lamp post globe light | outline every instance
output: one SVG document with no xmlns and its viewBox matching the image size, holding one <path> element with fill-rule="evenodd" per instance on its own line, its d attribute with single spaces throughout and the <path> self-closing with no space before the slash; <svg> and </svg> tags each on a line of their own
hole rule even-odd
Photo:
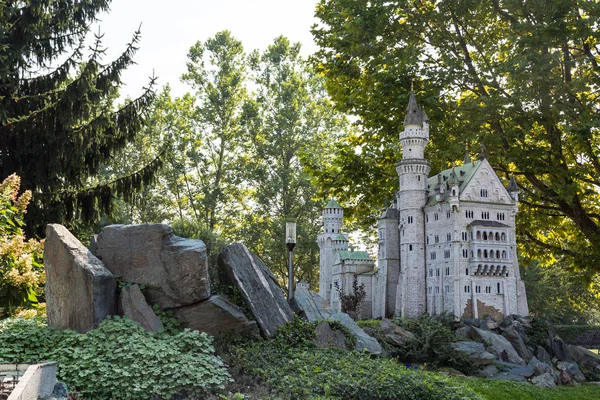
<svg viewBox="0 0 600 400">
<path fill-rule="evenodd" d="M 293 268 L 292 253 L 294 248 L 296 244 L 296 222 L 286 222 L 286 244 L 288 251 L 288 301 L 293 298 Z"/>
</svg>

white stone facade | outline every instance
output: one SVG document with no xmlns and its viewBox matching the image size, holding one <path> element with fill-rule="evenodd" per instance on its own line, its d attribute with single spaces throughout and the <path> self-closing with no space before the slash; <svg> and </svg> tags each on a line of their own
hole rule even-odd
<svg viewBox="0 0 600 400">
<path fill-rule="evenodd" d="M 429 128 L 427 116 L 411 93 L 407 114 L 404 123 L 405 129 L 400 135 L 403 157 L 396 165 L 399 181 L 399 188 L 394 203 L 384 209 L 378 221 L 379 252 L 376 264 L 365 252 L 348 252 L 348 236 L 340 232 L 344 211 L 334 200 L 330 201 L 323 212 L 324 232 L 318 238 L 320 249 L 320 295 L 329 300 L 333 308 L 339 309 L 339 300 L 335 287 L 336 281 L 345 293 L 350 292 L 354 275 L 364 284 L 367 294 L 361 317 L 374 318 L 396 316 L 413 318 L 425 313 L 438 314 L 444 311 L 463 318 L 478 318 L 488 314 L 497 317 L 513 314 L 529 315 L 524 285 L 520 276 L 516 250 L 515 221 L 518 210 L 518 189 L 513 178 L 506 189 L 483 154 L 479 160 L 472 161 L 466 156 L 463 165 L 451 168 L 429 178 L 430 165 L 425 156 L 425 148 L 429 139 Z"/>
</svg>

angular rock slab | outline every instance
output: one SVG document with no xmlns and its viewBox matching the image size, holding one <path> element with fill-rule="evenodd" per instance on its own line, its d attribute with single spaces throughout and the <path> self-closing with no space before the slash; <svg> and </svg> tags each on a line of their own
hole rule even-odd
<svg viewBox="0 0 600 400">
<path fill-rule="evenodd" d="M 160 319 L 148 304 L 138 285 L 134 285 L 130 286 L 122 287 L 119 299 L 119 311 L 121 314 L 138 323 L 148 331 L 153 332 L 158 332 L 164 329 L 164 325 Z"/>
<path fill-rule="evenodd" d="M 102 320 L 108 316 L 117 314 L 117 286 L 115 278 L 99 259 L 94 256 L 88 249 L 63 226 L 58 224 L 49 224 L 46 228 L 46 239 L 44 249 L 44 265 L 46 273 L 46 295 L 48 326 L 60 329 L 70 329 L 82 333 L 86 332 L 97 327 Z"/>
<path fill-rule="evenodd" d="M 400 347 L 404 345 L 410 340 L 414 340 L 417 338 L 409 331 L 405 330 L 388 319 L 383 319 L 381 322 L 381 330 L 383 334 L 383 339 L 385 342 L 394 346 Z"/>
<path fill-rule="evenodd" d="M 236 335 L 256 338 L 260 336 L 258 327 L 255 321 L 250 321 L 243 313 L 238 306 L 234 305 L 226 296 L 220 295 L 213 295 L 208 299 L 198 303 L 191 305 L 170 309 L 183 327 L 217 336 L 222 335 Z"/>
<path fill-rule="evenodd" d="M 303 287 L 298 286 L 295 292 L 292 301 L 290 301 L 291 308 L 301 317 L 306 319 L 311 322 L 329 319 L 333 313 L 329 308 L 328 303 L 319 295 Z"/>
<path fill-rule="evenodd" d="M 492 332 L 483 330 L 472 326 L 471 333 L 472 339 L 490 343 L 491 346 L 498 359 L 504 360 L 514 364 L 525 365 L 525 361 L 518 354 L 512 345 L 507 339 L 500 335 Z"/>
<path fill-rule="evenodd" d="M 348 314 L 342 313 L 333 313 L 330 319 L 339 322 L 344 325 L 357 340 L 356 346 L 356 350 L 361 351 L 367 351 L 377 355 L 381 354 L 382 350 L 381 346 L 377 340 L 369 335 L 361 328 L 355 322 Z"/>
<path fill-rule="evenodd" d="M 592 370 L 600 366 L 600 355 L 596 354 L 585 348 L 580 346 L 570 346 L 569 344 L 568 349 L 569 353 L 572 359 L 583 367 L 587 368 Z"/>
<path fill-rule="evenodd" d="M 531 381 L 533 384 L 539 387 L 547 387 L 549 388 L 556 387 L 555 378 L 553 374 L 547 372 L 533 378 Z"/>
<path fill-rule="evenodd" d="M 119 276 L 124 281 L 146 286 L 145 296 L 150 304 L 157 304 L 163 309 L 192 304 L 207 298 L 211 295 L 206 246 L 202 241 L 182 238 L 174 235 L 171 228 L 164 224 L 142 224 L 140 225 L 112 225 L 105 227 L 97 237 L 93 247 L 97 256 L 115 276 Z"/>
<path fill-rule="evenodd" d="M 320 348 L 334 347 L 342 349 L 347 349 L 346 337 L 343 332 L 337 330 L 333 330 L 330 325 L 327 321 L 320 321 L 317 325 L 315 331 L 315 337 L 313 340 L 316 346 Z"/>
<path fill-rule="evenodd" d="M 276 332 L 277 328 L 292 320 L 294 314 L 286 300 L 280 287 L 277 283 L 275 277 L 262 260 L 252 253 L 242 243 L 235 243 L 224 248 L 218 256 L 217 260 L 218 266 L 229 282 L 238 288 L 256 320 L 263 336 L 270 337 Z"/>
<path fill-rule="evenodd" d="M 460 352 L 465 353 L 474 364 L 478 366 L 488 365 L 493 363 L 496 361 L 496 357 L 490 353 L 485 350 L 485 346 L 481 343 L 470 341 L 451 342 L 452 347 L 456 350 Z"/>
</svg>

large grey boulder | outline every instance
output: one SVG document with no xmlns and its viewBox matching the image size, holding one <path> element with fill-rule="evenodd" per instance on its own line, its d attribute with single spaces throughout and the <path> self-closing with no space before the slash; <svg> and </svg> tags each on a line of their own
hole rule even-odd
<svg viewBox="0 0 600 400">
<path fill-rule="evenodd" d="M 541 375 L 534 377 L 531 381 L 533 384 L 539 387 L 556 387 L 555 378 L 553 374 L 548 372 L 546 372 Z"/>
<path fill-rule="evenodd" d="M 218 256 L 217 261 L 219 269 L 229 282 L 238 288 L 256 320 L 263 335 L 268 338 L 275 333 L 277 328 L 292 320 L 294 315 L 284 296 L 282 291 L 274 276 L 262 260 L 252 253 L 242 243 L 235 243 L 224 248 Z"/>
<path fill-rule="evenodd" d="M 557 337 L 547 339 L 545 348 L 550 354 L 550 355 L 555 357 L 559 360 L 568 362 L 572 361 L 571 357 L 568 350 L 567 346 L 561 338 Z"/>
<path fill-rule="evenodd" d="M 311 322 L 329 319 L 333 313 L 329 308 L 328 302 L 326 301 L 319 295 L 302 286 L 298 285 L 293 298 L 290 302 L 291 309 L 301 317 L 306 319 Z"/>
<path fill-rule="evenodd" d="M 119 313 L 138 323 L 148 331 L 153 332 L 158 332 L 164 329 L 164 325 L 160 319 L 148 304 L 138 285 L 133 285 L 129 286 L 126 286 L 121 289 L 119 300 Z"/>
<path fill-rule="evenodd" d="M 552 366 L 549 364 L 542 362 L 535 357 L 532 357 L 528 364 L 528 366 L 532 367 L 534 370 L 534 375 L 537 376 L 541 375 L 545 373 L 552 373 L 553 371 Z"/>
<path fill-rule="evenodd" d="M 531 365 L 521 365 L 505 362 L 498 361 L 494 364 L 505 372 L 506 372 L 512 375 L 519 375 L 528 378 L 532 377 L 535 373 L 534 367 Z"/>
<path fill-rule="evenodd" d="M 46 295 L 48 326 L 53 328 L 74 330 L 83 333 L 95 328 L 105 317 L 117 314 L 117 286 L 115 278 L 99 259 L 94 256 L 88 249 L 63 226 L 58 224 L 48 224 L 46 230 L 46 238 L 44 252 L 44 265 L 46 273 Z"/>
<path fill-rule="evenodd" d="M 381 322 L 381 326 L 380 328 L 382 332 L 383 340 L 387 343 L 397 347 L 400 347 L 404 345 L 409 341 L 416 339 L 415 335 L 409 331 L 406 330 L 395 324 L 389 319 L 383 319 Z"/>
<path fill-rule="evenodd" d="M 490 353 L 485 350 L 485 346 L 481 343 L 470 341 L 462 341 L 458 342 L 451 343 L 452 347 L 459 352 L 466 354 L 473 363 L 478 366 L 488 365 L 493 363 L 496 361 L 496 357 Z"/>
<path fill-rule="evenodd" d="M 514 364 L 525 365 L 525 361 L 521 358 L 507 339 L 498 334 L 480 329 L 473 326 L 471 330 L 471 339 L 488 343 L 489 343 L 494 353 L 498 359 Z"/>
<path fill-rule="evenodd" d="M 529 362 L 533 356 L 532 352 L 529 349 L 525 343 L 524 337 L 514 326 L 510 326 L 501 329 L 501 333 L 512 345 L 516 351 L 519 356 L 525 360 L 525 362 Z"/>
<path fill-rule="evenodd" d="M 208 298 L 211 294 L 208 270 L 206 247 L 202 241 L 182 238 L 174 235 L 171 228 L 164 224 L 143 224 L 139 225 L 112 225 L 105 227 L 97 237 L 93 248 L 97 256 L 115 276 L 119 276 L 123 281 L 146 286 L 145 295 L 150 304 L 157 304 L 163 309 L 192 304 Z"/>
<path fill-rule="evenodd" d="M 597 369 L 600 365 L 600 356 L 594 353 L 587 349 L 580 346 L 568 346 L 568 350 L 571 358 L 580 365 L 585 368 L 592 370 Z"/>
<path fill-rule="evenodd" d="M 207 300 L 191 305 L 170 309 L 181 324 L 182 327 L 207 333 L 211 335 L 231 335 L 251 337 L 259 337 L 259 332 L 258 327 L 255 321 L 250 321 L 243 313 L 240 308 L 231 302 L 226 296 L 220 295 L 213 295 Z"/>
<path fill-rule="evenodd" d="M 546 364 L 551 365 L 552 365 L 552 360 L 550 356 L 547 351 L 543 347 L 538 345 L 536 348 L 536 353 L 535 353 L 538 360 Z"/>
<path fill-rule="evenodd" d="M 376 339 L 369 335 L 361 328 L 355 322 L 348 314 L 342 313 L 335 313 L 331 315 L 331 320 L 338 321 L 347 328 L 356 339 L 356 350 L 361 351 L 367 351 L 371 353 L 379 355 L 382 351 L 381 345 L 379 343 Z"/>
<path fill-rule="evenodd" d="M 585 375 L 581 371 L 576 363 L 565 362 L 560 360 L 555 367 L 560 371 L 564 371 L 568 372 L 570 376 L 572 376 L 575 381 L 581 383 L 586 381 Z"/>
<path fill-rule="evenodd" d="M 347 349 L 347 344 L 346 337 L 342 331 L 332 329 L 330 325 L 327 321 L 320 321 L 317 325 L 315 331 L 315 337 L 313 341 L 317 347 L 321 348 L 334 347 L 342 349 Z"/>
</svg>

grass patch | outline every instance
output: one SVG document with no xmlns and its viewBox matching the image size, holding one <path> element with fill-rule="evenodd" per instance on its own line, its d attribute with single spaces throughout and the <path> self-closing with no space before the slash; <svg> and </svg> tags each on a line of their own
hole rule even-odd
<svg viewBox="0 0 600 400">
<path fill-rule="evenodd" d="M 474 379 L 454 378 L 456 381 L 460 380 L 464 386 L 478 394 L 486 400 L 592 400 L 596 400 L 600 399 L 600 387 L 590 384 L 572 387 L 542 388 L 529 384 L 522 383 L 478 378 Z"/>
<path fill-rule="evenodd" d="M 367 328 L 379 328 L 381 325 L 381 320 L 358 320 L 356 322 L 358 326 L 364 329 Z"/>
</svg>

